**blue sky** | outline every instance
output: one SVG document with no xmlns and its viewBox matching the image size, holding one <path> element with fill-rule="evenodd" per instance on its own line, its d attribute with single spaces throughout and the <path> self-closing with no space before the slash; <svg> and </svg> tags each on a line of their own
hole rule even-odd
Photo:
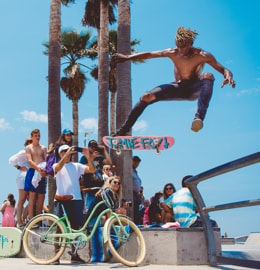
<svg viewBox="0 0 260 270">
<path fill-rule="evenodd" d="M 148 51 L 174 47 L 174 38 L 177 27 L 181 25 L 197 30 L 199 34 L 194 45 L 212 53 L 218 61 L 232 71 L 237 85 L 235 90 L 228 86 L 220 88 L 223 76 L 205 65 L 204 71 L 213 72 L 215 77 L 214 92 L 204 124 L 204 129 L 197 133 L 191 132 L 190 127 L 196 108 L 196 102 L 161 102 L 148 107 L 138 121 L 133 131 L 134 135 L 166 135 L 173 136 L 177 142 L 171 149 L 163 152 L 158 156 L 152 151 L 135 151 L 133 155 L 139 155 L 142 161 L 138 170 L 143 182 L 145 196 L 150 197 L 170 181 L 179 189 L 182 177 L 188 174 L 195 175 L 230 161 L 259 151 L 260 138 L 260 73 L 258 16 L 260 8 L 260 2 L 256 0 L 243 1 L 229 0 L 191 0 L 185 1 L 163 0 L 133 0 L 131 6 L 131 36 L 141 41 L 140 45 L 135 48 L 139 51 Z M 47 99 L 48 85 L 46 79 L 48 72 L 48 58 L 44 56 L 42 43 L 48 40 L 49 22 L 49 1 L 40 1 L 30 0 L 22 1 L 14 0 L 11 7 L 8 1 L 0 1 L 0 22 L 2 27 L 0 51 L 1 55 L 0 76 L 1 86 L 0 115 L 0 137 L 2 149 L 0 157 L 0 177 L 1 181 L 0 200 L 4 200 L 10 191 L 17 197 L 17 189 L 15 181 L 17 171 L 8 164 L 8 158 L 23 148 L 24 141 L 32 129 L 39 128 L 42 134 L 41 143 L 47 146 Z M 259 164 L 214 178 L 199 185 L 200 190 L 207 205 L 212 205 L 259 198 L 260 190 L 259 180 L 260 170 Z M 168 59 L 152 59 L 143 64 L 132 64 L 132 88 L 133 106 L 143 93 L 160 84 L 173 81 L 173 65 Z M 258 206 L 248 208 L 216 212 L 211 213 L 211 217 L 218 221 L 222 233 L 226 232 L 231 236 L 241 235 L 259 231 L 260 216 L 253 213 L 260 210 Z M 94 131 L 88 138 L 97 139 L 97 84 L 91 80 L 87 85 L 84 94 L 79 103 L 79 143 L 83 145 L 85 131 Z M 80 31 L 86 29 L 80 24 L 84 11 L 85 1 L 78 0 L 76 4 L 62 9 L 62 27 L 71 27 Z M 72 103 L 61 92 L 62 128 L 72 128 Z"/>
</svg>

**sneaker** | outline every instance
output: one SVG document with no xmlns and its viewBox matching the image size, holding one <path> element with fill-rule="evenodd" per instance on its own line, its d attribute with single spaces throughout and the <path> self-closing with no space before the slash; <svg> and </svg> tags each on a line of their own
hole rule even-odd
<svg viewBox="0 0 260 270">
<path fill-rule="evenodd" d="M 71 263 L 83 264 L 86 263 L 83 259 L 82 260 L 78 254 L 77 254 L 71 257 Z"/>
<path fill-rule="evenodd" d="M 199 130 L 203 128 L 203 121 L 201 119 L 197 118 L 195 118 L 192 123 L 191 130 L 195 131 L 193 132 L 198 132 Z"/>
<path fill-rule="evenodd" d="M 40 224 L 36 224 L 32 226 L 32 229 L 36 229 L 40 227 Z"/>
<path fill-rule="evenodd" d="M 17 224 L 16 227 L 20 229 L 23 229 L 25 226 L 25 224 Z"/>
</svg>

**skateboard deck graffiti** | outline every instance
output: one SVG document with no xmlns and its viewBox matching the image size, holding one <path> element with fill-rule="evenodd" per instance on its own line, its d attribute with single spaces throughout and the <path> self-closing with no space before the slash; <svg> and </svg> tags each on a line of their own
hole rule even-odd
<svg viewBox="0 0 260 270">
<path fill-rule="evenodd" d="M 120 136 L 116 137 L 107 136 L 103 137 L 103 141 L 106 146 L 112 149 L 117 151 L 119 155 L 123 150 L 155 150 L 158 154 L 162 150 L 166 150 L 172 147 L 174 143 L 174 138 L 169 136 Z"/>
<path fill-rule="evenodd" d="M 11 227 L 1 227 L 0 230 L 0 257 L 9 257 L 14 256 L 19 253 L 21 249 L 21 245 L 22 231 L 17 228 Z"/>
</svg>

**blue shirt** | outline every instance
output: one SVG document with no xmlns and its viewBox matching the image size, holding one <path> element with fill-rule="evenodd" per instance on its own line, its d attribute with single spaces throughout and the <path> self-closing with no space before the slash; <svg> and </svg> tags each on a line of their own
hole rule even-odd
<svg viewBox="0 0 260 270">
<path fill-rule="evenodd" d="M 135 192 L 139 192 L 141 188 L 142 182 L 142 181 L 139 176 L 137 172 L 137 170 L 133 169 L 132 173 L 133 183 L 133 191 Z"/>
</svg>

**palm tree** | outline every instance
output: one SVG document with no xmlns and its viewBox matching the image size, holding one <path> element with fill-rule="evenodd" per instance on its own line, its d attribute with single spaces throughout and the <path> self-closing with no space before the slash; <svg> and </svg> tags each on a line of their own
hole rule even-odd
<svg viewBox="0 0 260 270">
<path fill-rule="evenodd" d="M 63 64 L 67 64 L 67 67 L 64 69 L 65 77 L 62 77 L 60 84 L 62 89 L 65 93 L 68 98 L 72 100 L 73 108 L 72 112 L 73 120 L 74 145 L 78 146 L 78 102 L 82 95 L 84 91 L 87 80 L 88 80 L 84 74 L 81 70 L 81 67 L 90 68 L 79 62 L 80 60 L 87 57 L 94 60 L 97 56 L 96 41 L 91 41 L 91 32 L 87 31 L 84 33 L 79 34 L 75 31 L 71 32 L 63 32 L 61 36 L 61 57 L 64 61 Z M 77 155 L 74 155 L 74 161 L 77 161 Z"/>
<path fill-rule="evenodd" d="M 100 34 L 98 43 L 99 51 L 98 63 L 99 67 L 98 72 L 98 100 L 99 104 L 98 105 L 99 110 L 98 111 L 98 141 L 101 142 L 103 136 L 108 135 L 108 83 L 109 79 L 108 58 L 109 45 L 108 30 L 108 5 L 107 1 L 101 0 L 100 3 Z"/>
<path fill-rule="evenodd" d="M 110 134 L 115 132 L 116 126 L 115 127 L 116 111 L 116 105 L 117 83 L 117 78 L 116 65 L 113 64 L 115 63 L 110 62 L 109 75 L 109 84 L 110 100 L 109 105 L 110 111 L 109 109 L 110 121 L 109 119 L 110 126 L 109 130 Z M 110 57 L 117 52 L 117 30 L 113 29 L 109 31 L 109 55 Z M 136 39 L 130 41 L 131 51 L 131 53 L 135 53 L 138 51 L 133 47 L 141 43 Z M 97 65 L 95 66 L 94 66 L 90 74 L 93 78 L 97 80 L 98 78 L 98 65 Z M 137 62 L 144 62 L 143 60 L 139 61 Z M 132 62 L 136 62 L 138 61 L 134 61 Z"/>
<path fill-rule="evenodd" d="M 109 76 L 108 55 L 109 48 L 108 47 L 108 24 L 115 22 L 115 17 L 113 12 L 114 8 L 117 3 L 117 0 L 89 0 L 86 4 L 85 12 L 84 17 L 82 21 L 83 25 L 88 25 L 97 28 L 98 34 L 98 59 L 99 63 L 98 76 L 98 103 L 99 101 L 98 110 L 99 113 L 98 118 L 98 141 L 101 142 L 102 141 L 102 137 L 108 134 L 108 80 Z"/>
<path fill-rule="evenodd" d="M 130 111 L 132 107 L 132 101 L 130 77 L 130 66 L 132 64 L 128 61 L 117 65 L 118 91 L 117 96 L 116 119 L 117 129 L 122 125 Z M 130 0 L 118 0 L 118 52 L 125 54 L 130 54 Z M 123 197 L 129 199 L 133 200 L 132 170 L 132 151 L 126 151 L 118 157 L 116 162 L 120 177 L 123 184 Z M 129 213 L 133 218 L 133 211 Z"/>
<path fill-rule="evenodd" d="M 61 7 L 61 3 L 65 5 L 69 3 L 73 3 L 75 0 L 50 0 L 50 12 L 49 35 L 49 47 L 48 70 L 48 144 L 55 142 L 59 136 L 61 132 L 60 99 L 60 40 L 61 18 L 61 13 L 60 11 Z M 54 179 L 50 176 L 48 183 L 48 205 L 51 212 L 53 211 L 54 203 L 54 197 L 56 190 L 56 183 Z"/>
</svg>

